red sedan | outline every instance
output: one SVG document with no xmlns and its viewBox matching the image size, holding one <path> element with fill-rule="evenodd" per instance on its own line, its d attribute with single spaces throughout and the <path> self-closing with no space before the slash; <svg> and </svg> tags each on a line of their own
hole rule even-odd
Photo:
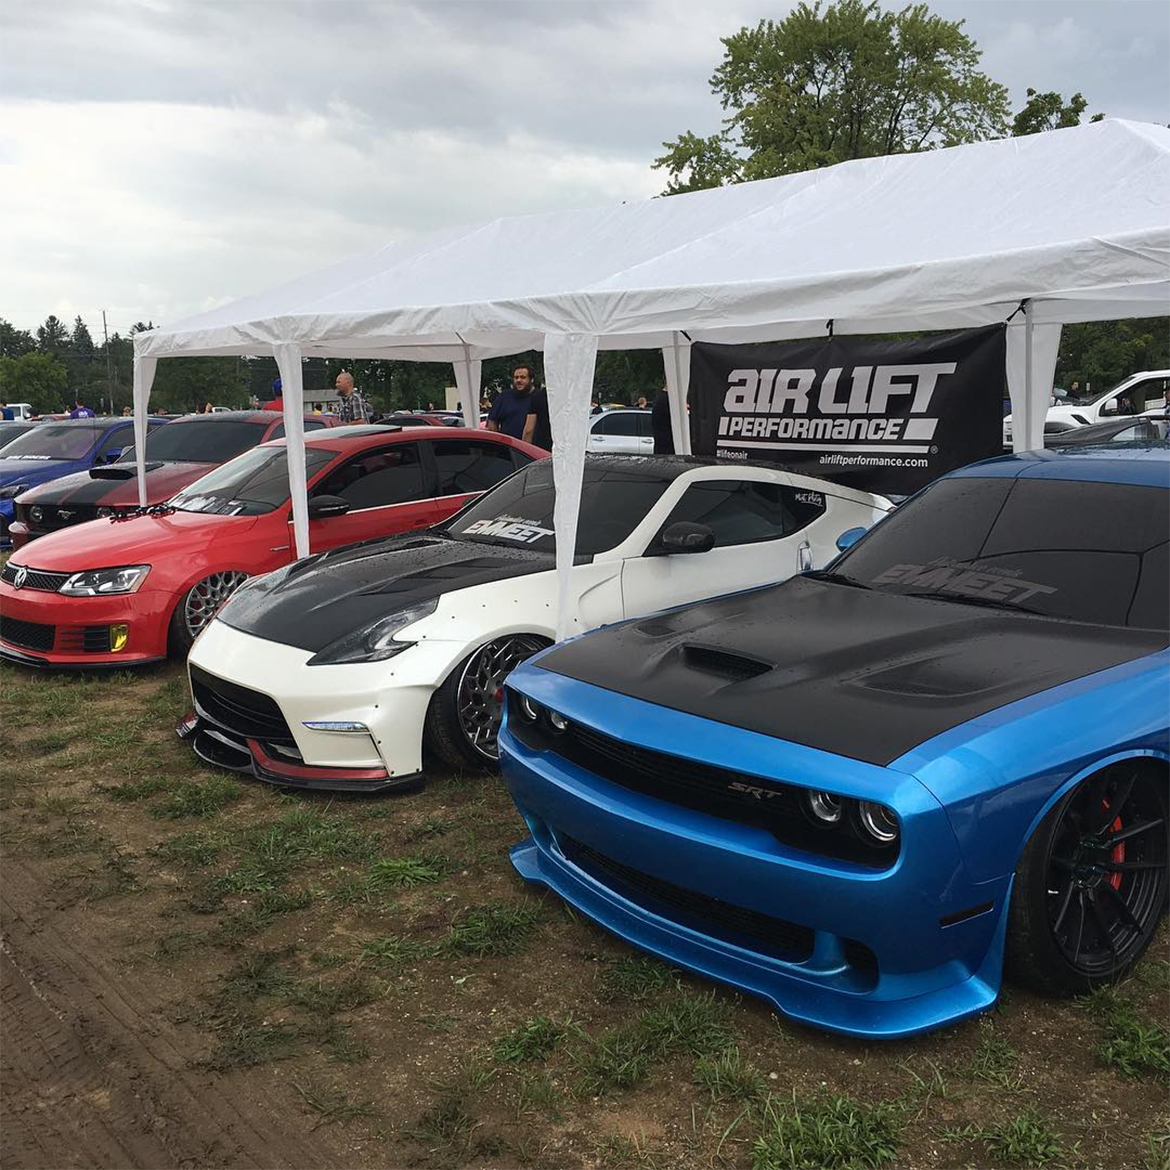
<svg viewBox="0 0 1170 1170">
<path fill-rule="evenodd" d="M 129 517 L 94 520 L 50 534 L 14 554 L 0 573 L 0 657 L 30 665 L 74 668 L 135 666 L 185 652 L 228 595 L 247 577 L 269 572 L 295 559 L 284 440 L 255 447 L 199 479 L 163 505 Z M 311 546 L 314 553 L 378 536 L 426 528 L 448 517 L 471 498 L 547 452 L 497 433 L 485 434 L 444 427 L 399 429 L 383 425 L 329 429 L 305 436 Z"/>
<path fill-rule="evenodd" d="M 257 410 L 186 415 L 154 430 L 147 436 L 145 479 L 148 505 L 162 503 L 213 469 L 261 443 L 284 437 L 284 418 L 271 412 Z M 19 496 L 9 534 L 16 549 L 47 533 L 89 520 L 136 510 L 139 500 L 133 447 L 127 447 L 115 462 L 52 480 Z M 311 415 L 304 418 L 305 433 L 337 424 L 333 416 Z"/>
</svg>

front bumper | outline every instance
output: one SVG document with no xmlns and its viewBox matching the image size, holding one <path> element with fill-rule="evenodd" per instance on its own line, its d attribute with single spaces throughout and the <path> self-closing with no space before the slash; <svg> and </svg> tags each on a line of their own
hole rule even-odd
<svg viewBox="0 0 1170 1170">
<path fill-rule="evenodd" d="M 389 777 L 384 767 L 354 768 L 335 768 L 307 765 L 296 755 L 287 754 L 288 748 L 243 735 L 207 717 L 198 708 L 178 723 L 176 731 L 180 738 L 189 740 L 196 755 L 210 765 L 248 774 L 259 780 L 281 786 L 330 791 L 377 793 L 410 785 L 415 778 L 407 776 Z"/>
<path fill-rule="evenodd" d="M 23 665 L 70 669 L 111 668 L 145 665 L 163 660 L 167 653 L 167 628 L 174 599 L 169 593 L 144 589 L 132 594 L 85 598 L 65 597 L 55 592 L 28 588 L 16 589 L 6 582 L 0 582 L 0 657 Z M 125 644 L 117 651 L 111 649 L 110 628 L 126 626 Z"/>
<path fill-rule="evenodd" d="M 1009 878 L 978 884 L 969 878 L 945 811 L 914 777 L 689 716 L 570 680 L 527 664 L 513 674 L 508 685 L 584 726 L 665 755 L 681 755 L 752 776 L 883 802 L 895 809 L 902 827 L 901 852 L 892 867 L 877 870 L 788 847 L 766 830 L 650 796 L 592 774 L 550 751 L 532 751 L 515 733 L 507 716 L 500 738 L 503 774 L 532 835 L 511 854 L 523 878 L 552 888 L 581 911 L 629 941 L 676 963 L 761 996 L 796 1020 L 846 1034 L 888 1039 L 928 1030 L 987 1009 L 999 992 Z"/>
<path fill-rule="evenodd" d="M 342 790 L 372 790 L 379 780 L 330 783 L 328 770 L 382 770 L 386 788 L 415 781 L 422 770 L 423 725 L 432 694 L 460 656 L 461 645 L 434 640 L 414 645 L 395 658 L 383 662 L 308 667 L 310 652 L 250 635 L 217 620 L 210 623 L 191 650 L 188 667 L 211 678 L 210 685 L 243 688 L 245 705 L 264 706 L 280 725 L 277 730 L 286 750 L 295 750 L 298 764 L 315 770 L 316 787 L 336 787 Z M 249 735 L 255 728 L 223 709 L 200 708 L 197 686 L 193 690 L 199 714 L 242 742 L 251 737 L 263 743 L 263 736 Z M 315 730 L 306 723 L 354 723 L 366 729 L 353 732 Z M 295 778 L 284 777 L 280 783 L 295 783 Z"/>
</svg>

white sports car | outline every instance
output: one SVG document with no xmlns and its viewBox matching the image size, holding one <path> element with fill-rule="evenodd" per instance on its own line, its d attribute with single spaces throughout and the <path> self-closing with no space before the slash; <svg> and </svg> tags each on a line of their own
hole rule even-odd
<svg viewBox="0 0 1170 1170">
<path fill-rule="evenodd" d="M 504 678 L 517 664 L 554 640 L 557 595 L 551 460 L 523 469 L 426 534 L 383 538 L 312 557 L 243 585 L 209 624 L 190 652 L 189 669 L 195 711 L 178 726 L 204 760 L 282 785 L 373 791 L 419 783 L 425 745 L 452 767 L 495 762 Z M 577 625 L 581 631 L 724 593 L 778 581 L 829 562 L 842 547 L 893 509 L 886 499 L 767 466 L 730 464 L 684 457 L 587 457 L 572 583 Z"/>
</svg>

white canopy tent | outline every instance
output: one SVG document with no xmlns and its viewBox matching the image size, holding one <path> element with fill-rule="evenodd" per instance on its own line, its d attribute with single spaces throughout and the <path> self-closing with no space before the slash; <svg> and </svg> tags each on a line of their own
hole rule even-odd
<svg viewBox="0 0 1170 1170">
<path fill-rule="evenodd" d="M 281 372 L 297 554 L 309 554 L 303 442 L 301 359 L 310 355 L 452 362 L 468 422 L 477 423 L 481 360 L 531 349 L 543 350 L 555 451 L 557 533 L 575 533 L 596 351 L 602 349 L 661 348 L 678 451 L 689 450 L 685 408 L 690 342 L 759 340 L 940 329 L 1008 322 L 1007 365 L 1017 450 L 1041 446 L 1062 323 L 1170 313 L 1170 129 L 1115 120 L 1021 138 L 980 143 L 926 153 L 866 159 L 766 181 L 619 206 L 507 218 L 396 243 L 171 326 L 136 335 L 134 397 L 141 500 L 145 420 L 157 360 L 171 356 L 273 354 Z M 565 610 L 572 540 L 559 540 L 562 635 L 572 632 L 576 618 Z"/>
</svg>

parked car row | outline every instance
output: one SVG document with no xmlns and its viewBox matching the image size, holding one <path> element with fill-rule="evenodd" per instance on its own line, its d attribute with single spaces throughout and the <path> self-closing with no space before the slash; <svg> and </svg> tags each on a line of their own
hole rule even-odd
<svg viewBox="0 0 1170 1170">
<path fill-rule="evenodd" d="M 1166 907 L 1170 761 L 1170 464 L 1163 419 L 1129 418 L 1132 436 L 1103 423 L 1098 444 L 1009 457 L 953 472 L 902 504 L 772 467 L 678 457 L 588 456 L 568 591 L 577 638 L 558 643 L 553 474 L 547 453 L 502 435 L 439 425 L 320 426 L 305 436 L 312 557 L 294 561 L 286 448 L 273 413 L 173 421 L 147 436 L 149 507 L 138 509 L 131 451 L 18 497 L 19 547 L 0 573 L 0 656 L 32 667 L 120 667 L 185 656 L 194 710 L 176 728 L 205 762 L 282 786 L 375 793 L 420 785 L 429 766 L 500 767 L 530 836 L 512 851 L 514 868 L 636 946 L 767 999 L 790 1017 L 868 1038 L 910 1035 L 986 1010 L 998 997 L 1005 963 L 1040 991 L 1075 994 L 1126 973 L 1147 949 Z M 111 510 L 85 523 L 75 510 Z"/>
</svg>

